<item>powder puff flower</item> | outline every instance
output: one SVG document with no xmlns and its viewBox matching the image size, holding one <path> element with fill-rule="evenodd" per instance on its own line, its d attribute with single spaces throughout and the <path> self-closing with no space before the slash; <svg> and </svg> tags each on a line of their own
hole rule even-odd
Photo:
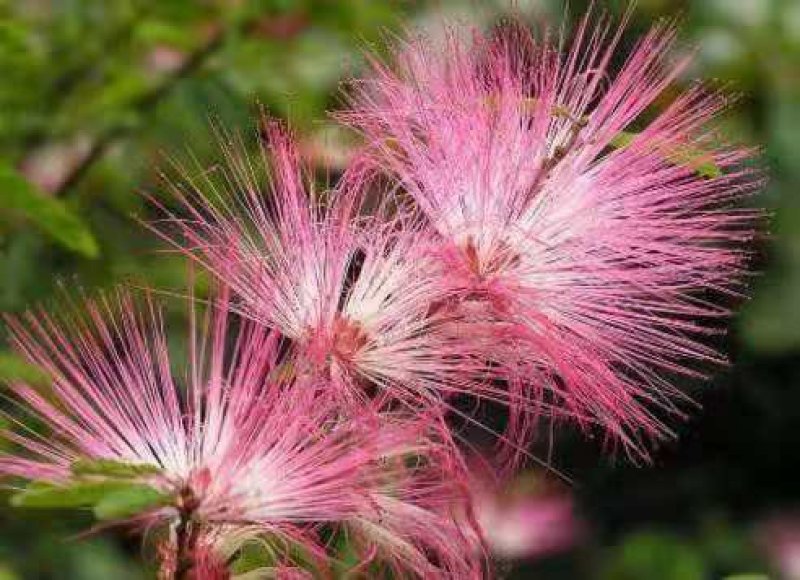
<svg viewBox="0 0 800 580">
<path fill-rule="evenodd" d="M 39 482 L 28 489 L 28 500 L 35 500 L 44 483 L 69 495 L 76 485 L 115 484 L 114 473 L 86 472 L 86 464 L 128 465 L 141 481 L 162 494 L 164 499 L 132 518 L 146 527 L 169 523 L 180 568 L 204 526 L 252 526 L 317 552 L 313 526 L 326 522 L 341 521 L 363 511 L 375 459 L 371 421 L 338 422 L 338 408 L 312 384 L 279 377 L 277 370 L 278 339 L 262 325 L 235 320 L 227 311 L 224 297 L 206 320 L 201 339 L 191 338 L 185 391 L 173 376 L 161 314 L 149 299 L 141 309 L 130 295 L 122 292 L 115 297 L 102 297 L 80 305 L 88 314 L 55 316 L 39 311 L 8 320 L 13 344 L 27 361 L 45 370 L 53 381 L 48 396 L 23 383 L 10 386 L 23 409 L 38 423 L 50 428 L 48 434 L 23 427 L 31 422 L 16 421 L 21 429 L 1 434 L 20 448 L 0 455 L 0 474 Z"/>
<path fill-rule="evenodd" d="M 359 216 L 357 169 L 344 181 L 349 185 L 326 196 L 316 193 L 288 132 L 264 120 L 259 158 L 249 157 L 241 140 L 222 134 L 225 163 L 213 171 L 195 175 L 183 166 L 178 168 L 182 182 L 170 185 L 184 218 L 159 204 L 167 216 L 151 227 L 230 286 L 236 295 L 236 309 L 279 332 L 291 342 L 292 372 L 328 378 L 341 402 L 364 402 L 376 388 L 410 404 L 437 402 L 441 396 L 481 388 L 472 383 L 481 367 L 463 354 L 465 342 L 454 334 L 440 331 L 447 314 L 431 307 L 445 301 L 449 291 L 441 285 L 438 265 L 421 251 L 427 244 L 417 225 L 399 215 L 387 221 Z M 487 384 L 482 386 L 490 397 L 494 389 Z"/>
<path fill-rule="evenodd" d="M 623 30 L 601 20 L 594 29 L 586 17 L 568 48 L 546 36 L 540 41 L 518 24 L 491 35 L 450 29 L 441 42 L 415 37 L 399 45 L 392 65 L 374 61 L 372 76 L 356 85 L 352 109 L 340 117 L 366 135 L 368 156 L 377 172 L 391 172 L 413 198 L 438 240 L 449 284 L 460 292 L 460 310 L 465 319 L 492 328 L 490 335 L 480 333 L 487 358 L 500 365 L 511 389 L 511 429 L 526 438 L 531 418 L 516 402 L 521 397 L 550 401 L 589 429 L 599 425 L 629 451 L 646 453 L 645 442 L 669 434 L 662 415 L 680 412 L 676 402 L 683 398 L 669 377 L 698 374 L 696 362 L 720 362 L 720 356 L 703 340 L 729 311 L 718 303 L 738 295 L 746 273 L 744 244 L 751 238 L 757 212 L 735 207 L 761 185 L 758 172 L 746 166 L 753 152 L 721 143 L 707 124 L 726 107 L 726 97 L 698 86 L 680 93 L 663 110 L 655 111 L 688 65 L 688 58 L 667 61 L 676 31 L 668 24 L 658 25 L 637 43 L 615 74 L 612 70 Z"/>
<path fill-rule="evenodd" d="M 448 431 L 441 419 L 432 421 L 430 416 L 410 420 L 384 414 L 381 418 L 382 426 L 377 444 L 383 470 L 381 482 L 371 488 L 369 494 L 369 508 L 344 524 L 344 538 L 359 557 L 358 571 L 373 577 L 453 578 L 476 579 L 485 577 L 487 560 L 480 532 L 473 517 L 467 483 L 467 472 L 458 454 L 453 453 L 453 445 Z"/>
</svg>

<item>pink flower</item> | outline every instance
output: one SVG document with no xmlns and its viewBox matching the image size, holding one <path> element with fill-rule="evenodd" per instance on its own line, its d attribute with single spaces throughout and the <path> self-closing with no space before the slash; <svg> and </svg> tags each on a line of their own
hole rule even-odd
<svg viewBox="0 0 800 580">
<path fill-rule="evenodd" d="M 584 531 L 583 524 L 576 514 L 573 500 L 566 492 L 549 488 L 548 481 L 538 473 L 527 472 L 501 487 L 489 477 L 483 478 L 474 475 L 477 470 L 473 469 L 470 486 L 476 518 L 488 547 L 496 557 L 511 559 L 531 559 L 555 554 L 568 550 L 578 542 Z"/>
<path fill-rule="evenodd" d="M 170 524 L 180 540 L 180 526 L 252 526 L 315 551 L 315 525 L 347 519 L 363 511 L 366 496 L 373 483 L 376 462 L 372 420 L 339 421 L 339 409 L 320 393 L 324 388 L 310 381 L 293 380 L 276 373 L 279 350 L 276 335 L 259 324 L 232 320 L 225 295 L 191 338 L 185 392 L 173 376 L 161 314 L 149 299 L 140 309 L 128 293 L 88 300 L 80 306 L 88 313 L 55 317 L 40 311 L 8 320 L 14 345 L 25 358 L 52 376 L 52 397 L 46 397 L 24 383 L 11 386 L 23 409 L 49 429 L 48 434 L 27 429 L 2 434 L 28 453 L 10 452 L 0 457 L 0 474 L 66 486 L 78 476 L 73 469 L 78 460 L 103 459 L 158 468 L 144 479 L 173 499 L 146 512 L 136 519 L 145 525 Z"/>
<path fill-rule="evenodd" d="M 772 569 L 781 574 L 781 578 L 788 580 L 800 580 L 800 516 L 795 512 L 791 512 L 780 515 L 773 515 L 758 524 L 755 536 L 756 544 L 767 557 Z"/>
<path fill-rule="evenodd" d="M 222 135 L 225 166 L 195 177 L 185 168 L 179 168 L 183 183 L 170 186 L 187 219 L 166 210 L 166 219 L 153 225 L 155 230 L 230 286 L 236 294 L 236 310 L 278 331 L 289 340 L 293 373 L 328 379 L 340 402 L 364 403 L 375 388 L 409 404 L 438 402 L 442 394 L 475 390 L 472 382 L 481 367 L 464 355 L 464 340 L 441 330 L 448 314 L 431 307 L 446 301 L 449 291 L 440 284 L 439 265 L 423 252 L 427 242 L 415 224 L 400 214 L 389 220 L 359 216 L 358 169 L 354 169 L 339 191 L 320 193 L 313 189 L 311 176 L 301 165 L 289 134 L 266 120 L 258 158 L 250 158 L 238 140 Z"/>
<path fill-rule="evenodd" d="M 377 443 L 383 468 L 382 482 L 370 490 L 368 508 L 344 523 L 344 534 L 361 560 L 356 570 L 371 577 L 392 577 L 482 579 L 487 569 L 487 559 L 478 527 L 472 516 L 466 469 L 453 447 L 448 431 L 441 421 L 419 418 L 414 420 L 385 414 L 381 417 L 382 429 Z"/>
<path fill-rule="evenodd" d="M 442 43 L 415 37 L 398 46 L 393 67 L 374 61 L 372 77 L 358 84 L 353 109 L 341 117 L 364 132 L 374 172 L 391 171 L 414 200 L 437 238 L 448 284 L 458 292 L 463 324 L 473 327 L 486 356 L 500 366 L 509 386 L 510 438 L 524 442 L 530 433 L 536 400 L 578 420 L 587 430 L 598 425 L 632 452 L 646 454 L 644 442 L 670 434 L 662 415 L 680 413 L 677 402 L 686 399 L 669 381 L 677 375 L 700 376 L 696 363 L 721 362 L 721 357 L 705 341 L 729 310 L 719 302 L 739 295 L 746 272 L 744 244 L 752 237 L 756 212 L 734 206 L 761 185 L 758 172 L 745 166 L 753 152 L 720 143 L 708 123 L 726 107 L 726 97 L 697 86 L 684 91 L 659 113 L 652 110 L 686 69 L 687 57 L 670 64 L 667 58 L 675 33 L 669 25 L 658 25 L 640 40 L 615 74 L 611 66 L 623 31 L 602 20 L 593 29 L 587 16 L 567 49 L 546 35 L 540 41 L 518 24 L 492 36 L 449 29 Z"/>
</svg>

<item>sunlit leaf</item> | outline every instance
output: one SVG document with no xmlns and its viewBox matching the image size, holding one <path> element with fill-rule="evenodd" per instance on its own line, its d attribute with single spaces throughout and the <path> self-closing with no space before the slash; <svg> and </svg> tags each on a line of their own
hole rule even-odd
<svg viewBox="0 0 800 580">
<path fill-rule="evenodd" d="M 273 567 L 260 567 L 244 573 L 234 573 L 231 580 L 264 580 L 273 578 L 277 578 L 277 569 Z"/>
<path fill-rule="evenodd" d="M 11 496 L 11 504 L 16 507 L 33 508 L 64 508 L 85 507 L 93 505 L 109 494 L 133 485 L 123 481 L 78 481 L 60 485 L 56 485 L 36 482 L 31 484 L 23 491 Z"/>
<path fill-rule="evenodd" d="M 21 215 L 64 247 L 90 258 L 96 258 L 100 252 L 97 242 L 84 222 L 60 200 L 49 196 L 39 190 L 9 165 L 0 161 L 0 211 L 9 211 Z"/>
<path fill-rule="evenodd" d="M 6 352 L 0 352 L 0 382 L 10 382 L 19 381 L 37 387 L 48 387 L 50 384 L 50 379 L 47 373 L 39 367 L 29 364 L 15 354 Z"/>
<path fill-rule="evenodd" d="M 161 473 L 161 469 L 155 465 L 138 463 L 128 463 L 120 461 L 108 459 L 82 459 L 75 462 L 71 465 L 71 470 L 74 475 L 79 476 L 101 476 L 121 478 L 131 478 L 157 474 Z"/>
<path fill-rule="evenodd" d="M 274 565 L 275 559 L 275 554 L 265 541 L 256 541 L 248 541 L 241 547 L 229 568 L 233 574 L 243 574 Z"/>
<path fill-rule="evenodd" d="M 79 480 L 59 485 L 37 482 L 32 483 L 23 491 L 12 496 L 11 503 L 14 507 L 33 508 L 66 508 L 93 507 L 95 515 L 100 520 L 119 519 L 132 516 L 154 507 L 168 503 L 170 496 L 146 484 L 116 479 L 107 479 L 98 481 Z"/>
<path fill-rule="evenodd" d="M 111 491 L 100 499 L 94 506 L 94 513 L 98 520 L 124 519 L 142 513 L 150 509 L 168 504 L 170 496 L 150 486 L 139 484 L 129 484 L 124 487 Z"/>
</svg>

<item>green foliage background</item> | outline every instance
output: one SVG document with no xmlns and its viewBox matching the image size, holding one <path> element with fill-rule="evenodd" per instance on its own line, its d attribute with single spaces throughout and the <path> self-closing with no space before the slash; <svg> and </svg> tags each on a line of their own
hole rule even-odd
<svg viewBox="0 0 800 580">
<path fill-rule="evenodd" d="M 363 47 L 404 26 L 423 26 L 446 15 L 488 26 L 509 6 L 509 2 L 364 0 L 21 0 L 0 2 L 0 310 L 14 312 L 36 302 L 53 300 L 58 286 L 102 288 L 127 280 L 168 289 L 182 289 L 187 269 L 178 257 L 156 253 L 163 246 L 132 217 L 148 218 L 149 211 L 137 190 L 158 192 L 158 168 L 171 156 L 214 164 L 214 135 L 209 121 L 249 131 L 259 103 L 294 126 L 306 147 L 324 161 L 320 170 L 334 174 L 348 140 L 326 120 L 325 111 L 337 108 L 339 82 L 361 68 Z M 768 573 L 769 566 L 753 541 L 756 523 L 768 514 L 793 509 L 800 497 L 789 469 L 800 457 L 800 380 L 800 110 L 800 3 L 790 0 L 640 0 L 634 8 L 630 39 L 660 16 L 680 16 L 685 45 L 698 47 L 694 75 L 719 79 L 743 96 L 722 124 L 729 135 L 746 143 L 763 144 L 771 183 L 757 202 L 774 212 L 769 234 L 758 240 L 752 301 L 743 309 L 724 345 L 734 364 L 698 396 L 705 409 L 683 427 L 680 443 L 657 452 L 655 466 L 640 468 L 599 455 L 597 446 L 566 433 L 554 450 L 556 460 L 576 481 L 574 492 L 592 529 L 588 540 L 567 555 L 512 567 L 512 577 L 684 580 L 724 577 L 736 573 Z M 79 540 L 73 538 L 92 521 L 88 514 L 43 513 L 0 509 L 0 580 L 24 578 L 132 579 L 146 577 L 137 539 L 106 533 Z M 559 0 L 519 0 L 515 10 L 559 23 L 566 13 Z M 31 374 L 0 347 L 0 378 Z M 585 2 L 570 2 L 568 20 L 583 14 Z M 620 13 L 622 2 L 601 3 Z M 172 315 L 178 323 L 183 314 L 179 304 Z"/>
</svg>

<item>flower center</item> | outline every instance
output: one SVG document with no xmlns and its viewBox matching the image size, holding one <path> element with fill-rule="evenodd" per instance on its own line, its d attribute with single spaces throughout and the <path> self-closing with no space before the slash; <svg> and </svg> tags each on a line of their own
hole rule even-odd
<svg viewBox="0 0 800 580">
<path fill-rule="evenodd" d="M 330 328 L 317 330 L 309 330 L 308 337 L 304 347 L 306 359 L 312 368 L 321 371 L 330 372 L 333 366 L 352 364 L 355 358 L 368 342 L 369 338 L 360 323 L 337 314 Z"/>
<path fill-rule="evenodd" d="M 501 240 L 493 244 L 488 251 L 481 253 L 475 243 L 473 238 L 469 235 L 462 249 L 467 270 L 480 282 L 484 282 L 487 278 L 519 265 L 521 256 L 513 249 L 509 243 Z"/>
<path fill-rule="evenodd" d="M 331 340 L 331 351 L 333 355 L 340 360 L 349 363 L 368 342 L 368 337 L 359 323 L 337 315 L 333 325 Z"/>
</svg>

